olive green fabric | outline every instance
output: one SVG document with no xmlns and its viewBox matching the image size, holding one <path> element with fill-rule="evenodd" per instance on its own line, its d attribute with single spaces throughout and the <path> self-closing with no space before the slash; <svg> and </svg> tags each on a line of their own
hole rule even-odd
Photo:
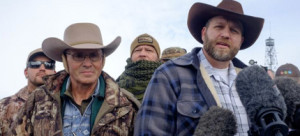
<svg viewBox="0 0 300 136">
<path fill-rule="evenodd" d="M 130 92 L 140 101 L 142 101 L 144 93 L 149 82 L 156 68 L 157 68 L 162 64 L 161 62 L 157 62 L 142 60 L 136 62 L 132 62 L 130 58 L 127 59 L 127 64 L 125 67 L 125 71 L 120 75 L 116 81 L 117 81 L 120 87 L 125 89 Z"/>
</svg>

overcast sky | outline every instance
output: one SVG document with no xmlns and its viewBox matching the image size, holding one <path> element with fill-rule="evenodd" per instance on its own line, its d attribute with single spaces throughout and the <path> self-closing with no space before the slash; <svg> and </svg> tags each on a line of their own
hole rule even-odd
<svg viewBox="0 0 300 136">
<path fill-rule="evenodd" d="M 147 33 L 156 38 L 159 43 L 162 50 L 171 46 L 178 46 L 186 48 L 189 53 L 195 47 L 203 47 L 190 34 L 187 27 L 187 18 L 188 12 L 193 3 L 200 2 L 216 6 L 222 0 L 125 0 L 41 0 L 0 0 L 0 32 L 1 50 L 0 57 L 2 60 L 0 70 L 1 79 L 0 86 L 0 98 L 15 94 L 21 88 L 28 84 L 24 74 L 25 62 L 30 51 L 40 47 L 43 40 L 49 37 L 56 37 L 62 39 L 65 28 L 71 24 L 81 22 L 89 22 L 97 24 L 100 28 L 104 44 L 105 45 L 109 44 L 116 36 L 122 36 L 122 41 L 118 49 L 111 55 L 107 58 L 104 70 L 116 79 L 124 70 L 129 53 L 130 45 L 134 38 L 140 34 Z M 238 53 L 237 57 L 247 64 L 250 59 L 254 59 L 260 65 L 265 65 L 265 39 L 271 37 L 275 39 L 275 45 L 278 63 L 278 66 L 287 63 L 292 63 L 299 67 L 300 63 L 299 58 L 300 58 L 299 47 L 297 40 L 300 39 L 300 26 L 299 28 L 300 17 L 299 0 L 238 0 L 243 6 L 245 14 L 264 18 L 265 22 L 264 27 L 259 38 L 253 46 Z M 62 64 L 59 62 L 56 70 L 59 71 L 63 69 Z"/>
</svg>

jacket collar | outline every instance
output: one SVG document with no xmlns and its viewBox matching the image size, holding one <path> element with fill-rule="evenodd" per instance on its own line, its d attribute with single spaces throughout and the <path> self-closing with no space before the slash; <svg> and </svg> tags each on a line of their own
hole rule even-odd
<svg viewBox="0 0 300 136">
<path fill-rule="evenodd" d="M 112 77 L 111 77 L 105 72 L 103 70 L 101 75 L 102 75 L 104 80 L 105 88 L 105 101 L 107 101 L 107 104 L 113 107 L 118 106 L 121 104 L 126 104 L 129 102 L 127 101 L 121 101 L 120 103 L 119 96 L 118 98 L 120 92 L 119 87 Z M 58 72 L 57 73 L 53 75 L 47 76 L 44 78 L 45 84 L 43 87 L 45 87 L 47 92 L 53 96 L 53 97 L 60 98 L 60 94 L 65 80 L 69 75 L 65 70 Z"/>
<path fill-rule="evenodd" d="M 173 60 L 170 61 L 172 61 L 177 65 L 185 66 L 189 65 L 193 65 L 196 69 L 199 69 L 199 63 L 200 63 L 199 59 L 197 55 L 198 53 L 202 48 L 201 47 L 197 47 L 195 48 L 190 52 L 185 55 L 180 57 Z M 233 57 L 232 62 L 235 67 L 243 69 L 244 68 L 248 66 L 243 63 L 243 62 L 236 58 L 234 58 Z"/>
</svg>

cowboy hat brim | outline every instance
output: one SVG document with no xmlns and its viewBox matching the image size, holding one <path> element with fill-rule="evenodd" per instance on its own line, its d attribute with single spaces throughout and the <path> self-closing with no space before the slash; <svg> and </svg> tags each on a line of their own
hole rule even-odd
<svg viewBox="0 0 300 136">
<path fill-rule="evenodd" d="M 70 49 L 101 49 L 106 57 L 107 56 L 108 56 L 115 51 L 118 46 L 119 46 L 121 41 L 121 37 L 119 36 L 118 35 L 112 42 L 106 46 L 98 44 L 92 43 L 85 43 L 74 45 L 73 46 L 69 45 L 63 41 L 57 38 L 53 37 L 48 38 L 44 40 L 42 44 L 42 48 L 45 54 L 45 55 L 54 60 L 62 62 L 62 57 L 61 57 L 65 50 Z"/>
<path fill-rule="evenodd" d="M 243 24 L 244 34 L 244 41 L 241 46 L 240 49 L 245 49 L 249 47 L 253 44 L 254 44 L 260 34 L 261 31 L 264 23 L 264 19 L 260 18 L 237 13 L 226 10 L 206 4 L 202 3 L 195 3 L 191 8 L 189 12 L 188 19 L 187 24 L 188 22 L 188 27 L 190 32 L 195 39 L 201 43 L 203 43 L 201 33 L 202 28 L 204 27 L 209 19 L 215 16 L 223 16 L 228 17 L 239 20 Z"/>
</svg>

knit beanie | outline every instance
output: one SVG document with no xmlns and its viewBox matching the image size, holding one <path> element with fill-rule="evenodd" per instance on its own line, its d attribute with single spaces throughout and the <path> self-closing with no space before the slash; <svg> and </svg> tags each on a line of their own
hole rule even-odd
<svg viewBox="0 0 300 136">
<path fill-rule="evenodd" d="M 134 49 L 140 45 L 148 45 L 153 46 L 156 51 L 156 52 L 158 56 L 159 59 L 160 57 L 160 48 L 158 42 L 150 35 L 145 33 L 145 34 L 140 35 L 132 42 L 130 50 L 130 56 L 132 56 L 132 53 Z"/>
</svg>

